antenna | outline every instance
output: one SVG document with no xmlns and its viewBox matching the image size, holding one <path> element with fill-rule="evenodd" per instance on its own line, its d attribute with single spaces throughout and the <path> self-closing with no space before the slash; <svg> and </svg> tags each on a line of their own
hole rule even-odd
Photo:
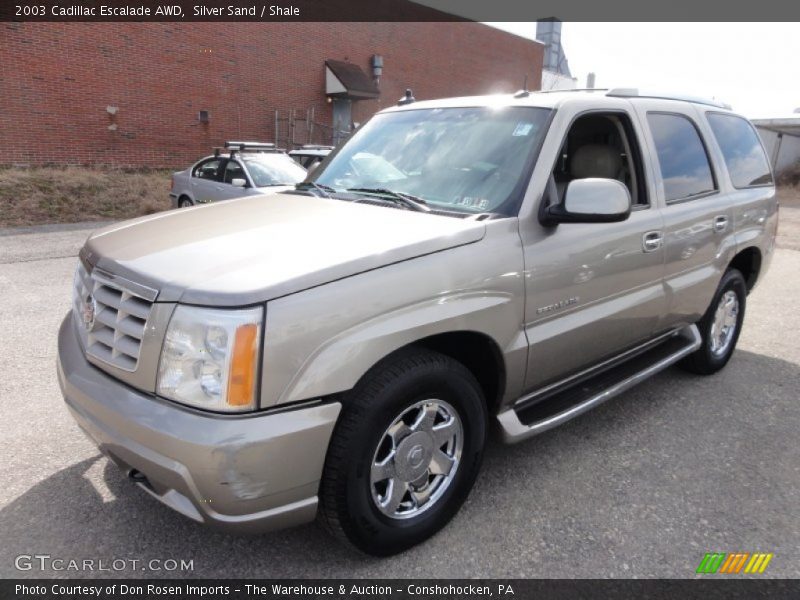
<svg viewBox="0 0 800 600">
<path fill-rule="evenodd" d="M 514 98 L 524 98 L 530 96 L 530 92 L 528 89 L 528 75 L 526 74 L 524 78 L 523 89 L 519 91 L 514 94 Z"/>
<path fill-rule="evenodd" d="M 410 89 L 406 89 L 405 94 L 397 103 L 397 105 L 401 106 L 410 104 L 415 102 L 416 100 L 413 95 L 412 89 L 408 88 Z"/>
</svg>

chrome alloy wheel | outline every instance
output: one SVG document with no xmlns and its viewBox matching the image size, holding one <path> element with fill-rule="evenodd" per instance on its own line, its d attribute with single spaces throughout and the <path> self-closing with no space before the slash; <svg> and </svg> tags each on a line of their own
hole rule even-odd
<svg viewBox="0 0 800 600">
<path fill-rule="evenodd" d="M 739 306 L 739 302 L 737 294 L 733 290 L 729 290 L 723 294 L 717 307 L 711 327 L 710 338 L 709 342 L 711 353 L 717 357 L 723 356 L 729 348 L 734 338 L 738 322 Z"/>
<path fill-rule="evenodd" d="M 418 402 L 407 408 L 394 419 L 381 438 L 373 458 L 370 479 L 371 495 L 376 506 L 386 516 L 397 519 L 406 519 L 415 517 L 432 507 L 442 496 L 452 482 L 459 467 L 463 446 L 463 431 L 459 413 L 448 403 L 442 400 L 428 399 Z"/>
</svg>

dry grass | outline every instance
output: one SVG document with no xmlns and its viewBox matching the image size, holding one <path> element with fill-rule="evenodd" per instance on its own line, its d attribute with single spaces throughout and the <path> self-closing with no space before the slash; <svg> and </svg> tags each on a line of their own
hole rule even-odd
<svg viewBox="0 0 800 600">
<path fill-rule="evenodd" d="M 0 168 L 0 227 L 26 226 L 55 223 L 69 223 L 87 221 L 118 220 L 154 213 L 170 208 L 169 190 L 171 171 L 134 171 L 67 167 L 63 168 Z M 800 185 L 790 183 L 800 178 L 800 165 L 780 173 L 778 194 L 781 204 L 781 220 L 778 243 L 781 247 L 800 250 Z"/>
<path fill-rule="evenodd" d="M 141 171 L 107 170 L 76 167 L 54 168 L 0 168 L 0 227 L 124 219 L 153 213 L 170 208 L 169 189 L 171 172 L 161 171 Z"/>
</svg>

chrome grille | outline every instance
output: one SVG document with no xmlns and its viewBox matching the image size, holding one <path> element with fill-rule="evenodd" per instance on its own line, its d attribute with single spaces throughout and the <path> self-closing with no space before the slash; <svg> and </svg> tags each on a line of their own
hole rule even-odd
<svg viewBox="0 0 800 600">
<path fill-rule="evenodd" d="M 74 280 L 73 311 L 86 353 L 105 363 L 132 373 L 137 367 L 142 341 L 157 292 L 151 289 L 106 273 L 96 268 L 89 274 L 83 264 L 79 264 Z"/>
</svg>

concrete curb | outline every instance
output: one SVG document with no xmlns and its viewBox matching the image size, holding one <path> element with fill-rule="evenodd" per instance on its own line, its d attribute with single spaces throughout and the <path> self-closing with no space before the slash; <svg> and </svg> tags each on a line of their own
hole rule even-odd
<svg viewBox="0 0 800 600">
<path fill-rule="evenodd" d="M 39 233 L 48 233 L 97 229 L 113 223 L 116 221 L 91 221 L 89 222 L 83 222 L 63 224 L 50 224 L 31 226 L 21 226 L 0 228 L 0 237 Z"/>
</svg>

